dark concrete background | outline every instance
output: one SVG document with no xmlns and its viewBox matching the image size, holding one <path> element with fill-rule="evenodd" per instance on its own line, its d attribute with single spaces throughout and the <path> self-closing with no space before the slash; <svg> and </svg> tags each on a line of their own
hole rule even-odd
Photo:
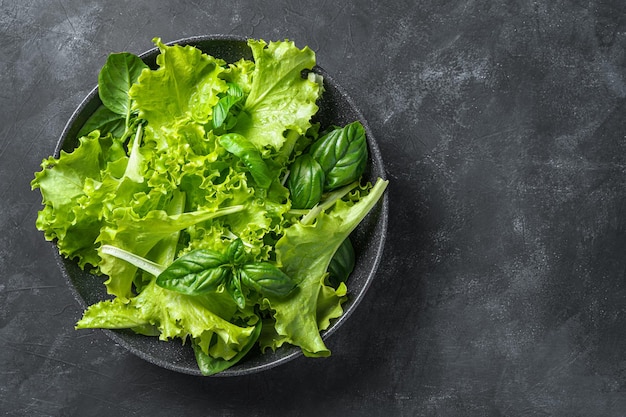
<svg viewBox="0 0 626 417">
<path fill-rule="evenodd" d="M 0 414 L 8 416 L 82 416 L 86 415 L 165 416 L 626 416 L 626 7 L 622 1 L 527 1 L 495 2 L 472 0 L 303 2 L 275 1 L 153 1 L 0 0 Z M 42 159 L 51 154 L 67 118 L 97 81 L 97 72 L 110 52 L 128 51 L 138 53 L 150 48 L 154 35 L 170 41 L 188 36 L 213 33 L 235 34 L 271 40 L 288 38 L 317 51 L 318 61 L 358 102 L 380 145 L 388 174 L 391 217 L 385 257 L 375 281 L 351 319 L 328 340 L 333 356 L 317 360 L 301 358 L 262 374 L 233 378 L 200 378 L 174 373 L 142 361 L 115 344 L 99 331 L 74 331 L 73 326 L 81 313 L 54 262 L 51 249 L 33 225 L 41 197 L 28 186 Z"/>
</svg>

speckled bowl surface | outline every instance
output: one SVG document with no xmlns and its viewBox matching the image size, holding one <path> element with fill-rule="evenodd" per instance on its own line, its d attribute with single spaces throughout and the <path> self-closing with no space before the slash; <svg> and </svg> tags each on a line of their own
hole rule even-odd
<svg viewBox="0 0 626 417">
<path fill-rule="evenodd" d="M 373 279 L 382 257 L 386 234 L 388 215 L 388 202 L 386 194 L 351 235 L 356 254 L 356 266 L 347 283 L 349 299 L 344 305 L 344 314 L 333 322 L 329 328 L 321 334 L 325 340 L 345 322 L 360 302 Z M 129 330 L 102 330 L 114 341 L 142 359 L 170 370 L 193 375 L 201 375 L 190 344 L 184 345 L 178 339 L 167 342 L 161 341 L 156 337 L 138 335 Z M 369 127 L 361 113 L 343 89 L 321 68 L 315 66 L 314 71 L 324 76 L 325 91 L 319 103 L 320 109 L 316 117 L 323 127 L 331 125 L 343 125 L 356 120 L 361 121 L 365 128 L 369 147 L 370 162 L 365 177 L 373 182 L 377 177 L 386 178 L 380 151 Z M 78 303 L 84 308 L 108 297 L 103 283 L 106 277 L 92 275 L 80 269 L 77 264 L 62 257 L 57 253 L 58 263 Z M 182 39 L 169 44 L 192 45 L 213 56 L 232 62 L 242 58 L 251 59 L 252 55 L 245 38 L 219 35 L 209 35 Z M 263 353 L 253 350 L 238 364 L 215 376 L 238 376 L 262 371 L 284 363 L 301 355 L 300 349 L 292 346 L 284 346 L 274 352 L 270 351 Z M 61 150 L 70 151 L 78 145 L 77 133 L 88 118 L 101 104 L 96 86 L 87 96 L 72 115 L 61 135 L 55 151 L 57 158 Z M 154 48 L 139 56 L 150 66 L 154 68 L 158 49 Z"/>
</svg>

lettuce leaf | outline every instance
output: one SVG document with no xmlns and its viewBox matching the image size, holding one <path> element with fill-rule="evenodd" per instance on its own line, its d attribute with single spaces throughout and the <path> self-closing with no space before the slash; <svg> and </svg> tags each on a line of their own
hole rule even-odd
<svg viewBox="0 0 626 417">
<path fill-rule="evenodd" d="M 244 207 L 240 206 L 234 206 L 217 210 L 188 212 L 169 216 L 166 211 L 158 210 L 152 211 L 142 218 L 138 218 L 133 215 L 132 210 L 119 208 L 113 213 L 114 219 L 112 225 L 103 228 L 97 240 L 98 243 L 115 246 L 144 258 L 158 242 L 170 236 L 195 224 L 221 216 L 239 211 Z M 100 271 L 110 277 L 105 283 L 109 293 L 125 300 L 132 295 L 132 283 L 137 268 L 110 255 L 100 253 L 101 260 L 100 265 Z"/>
<path fill-rule="evenodd" d="M 329 264 L 336 250 L 380 199 L 389 182 L 379 178 L 367 195 L 352 201 L 338 201 L 330 212 L 319 214 L 312 225 L 297 223 L 285 229 L 283 237 L 276 244 L 277 260 L 285 273 L 296 280 L 298 287 L 294 295 L 286 300 L 268 300 L 267 303 L 274 313 L 276 333 L 283 338 L 277 343 L 287 342 L 301 347 L 305 356 L 328 356 L 330 352 L 321 338 L 320 330 L 328 325 L 328 320 L 342 314 L 341 302 L 345 300 L 345 287 L 341 286 L 336 290 L 325 285 L 324 281 Z M 272 340 L 268 346 L 274 348 Z M 320 310 L 326 314 L 320 315 Z"/>
<path fill-rule="evenodd" d="M 193 121 L 199 123 L 204 123 L 208 122 L 212 109 L 218 102 L 218 93 L 226 91 L 228 87 L 226 82 L 220 78 L 220 73 L 224 71 L 225 62 L 205 54 L 198 49 L 191 46 L 165 45 L 158 37 L 153 40 L 160 50 L 157 60 L 158 69 L 153 71 L 143 71 L 139 77 L 138 82 L 131 87 L 129 93 L 131 98 L 135 100 L 134 106 L 139 112 L 139 117 L 147 121 L 149 127 L 157 137 L 161 137 L 161 129 L 167 130 L 174 124 L 185 121 Z"/>
<path fill-rule="evenodd" d="M 203 296 L 188 296 L 161 288 L 153 280 L 141 293 L 125 302 L 118 298 L 102 301 L 88 307 L 83 316 L 76 324 L 76 329 L 96 328 L 119 329 L 140 327 L 148 325 L 156 327 L 159 331 L 161 341 L 176 338 L 185 340 L 190 336 L 205 354 L 213 353 L 217 357 L 228 360 L 238 354 L 254 334 L 255 326 L 238 326 L 223 318 L 233 316 L 235 312 L 234 304 L 222 292 Z"/>
<path fill-rule="evenodd" d="M 236 125 L 233 131 L 244 136 L 261 150 L 269 148 L 276 152 L 284 146 L 292 147 L 298 136 L 304 135 L 311 125 L 311 119 L 318 109 L 316 102 L 322 91 L 319 84 L 301 76 L 302 72 L 313 68 L 315 64 L 315 54 L 308 46 L 300 50 L 291 42 L 267 42 L 260 40 L 249 40 L 248 44 L 252 50 L 255 64 L 250 91 Z M 288 141 L 284 133 L 289 130 L 298 133 Z"/>
<path fill-rule="evenodd" d="M 44 207 L 38 214 L 36 225 L 48 240 L 56 240 L 60 253 L 71 259 L 76 259 L 80 268 L 85 268 L 87 264 L 97 266 L 99 259 L 94 244 L 103 224 L 108 201 L 112 199 L 119 184 L 119 179 L 112 179 L 111 173 L 122 174 L 126 168 L 128 159 L 117 142 L 109 136 L 102 137 L 97 130 L 88 135 L 80 138 L 78 147 L 71 152 L 61 151 L 59 158 L 50 157 L 42 162 L 42 170 L 36 173 L 31 183 L 31 188 L 40 190 Z"/>
</svg>

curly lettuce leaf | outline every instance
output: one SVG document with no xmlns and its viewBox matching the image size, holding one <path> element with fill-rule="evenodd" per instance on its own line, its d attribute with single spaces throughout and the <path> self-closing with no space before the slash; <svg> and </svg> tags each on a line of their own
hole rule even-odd
<svg viewBox="0 0 626 417">
<path fill-rule="evenodd" d="M 293 42 L 288 41 L 267 43 L 261 40 L 249 40 L 248 44 L 252 50 L 255 63 L 250 90 L 233 131 L 244 136 L 260 150 L 270 148 L 277 151 L 286 146 L 290 149 L 299 135 L 304 135 L 311 125 L 311 119 L 318 109 L 316 102 L 321 93 L 321 86 L 316 82 L 302 77 L 302 72 L 313 68 L 315 64 L 315 53 L 309 48 L 298 49 Z M 287 138 L 286 131 L 293 131 L 297 134 Z"/>
<path fill-rule="evenodd" d="M 114 211 L 112 224 L 103 227 L 97 240 L 99 244 L 115 246 L 144 258 L 158 242 L 193 225 L 221 216 L 241 211 L 242 206 L 233 206 L 222 209 L 188 212 L 170 215 L 164 210 L 155 210 L 150 212 L 143 218 L 138 217 L 129 209 L 118 209 Z M 105 283 L 108 293 L 126 300 L 132 296 L 132 285 L 137 268 L 130 264 L 110 255 L 100 253 L 100 271 L 110 277 Z"/>
<path fill-rule="evenodd" d="M 255 64 L 252 60 L 241 59 L 238 61 L 228 65 L 228 66 L 222 75 L 222 78 L 229 82 L 237 85 L 242 91 L 244 95 L 248 95 L 252 87 L 252 80 L 254 72 Z"/>
<path fill-rule="evenodd" d="M 259 320 L 256 325 L 254 331 L 246 343 L 237 354 L 228 359 L 224 359 L 225 355 L 219 354 L 216 352 L 212 355 L 204 352 L 200 344 L 196 343 L 193 344 L 193 348 L 197 363 L 202 374 L 207 376 L 216 374 L 231 367 L 239 362 L 254 346 L 258 339 L 262 329 L 262 322 Z"/>
<path fill-rule="evenodd" d="M 201 297 L 185 295 L 164 289 L 155 284 L 153 280 L 141 293 L 125 302 L 118 298 L 102 301 L 88 307 L 83 316 L 76 324 L 76 329 L 97 328 L 115 329 L 157 327 L 161 341 L 180 337 L 184 342 L 189 336 L 204 354 L 230 361 L 249 345 L 250 339 L 258 336 L 255 326 L 238 326 L 223 317 L 235 316 L 235 306 L 224 293 L 215 293 Z"/>
<path fill-rule="evenodd" d="M 330 352 L 321 338 L 320 330 L 328 325 L 330 319 L 342 315 L 341 304 L 345 295 L 345 287 L 341 286 L 336 290 L 325 285 L 324 281 L 329 264 L 336 250 L 380 199 L 389 182 L 379 178 L 367 195 L 355 201 L 338 201 L 330 212 L 318 214 L 315 223 L 308 225 L 297 223 L 284 230 L 284 235 L 276 244 L 277 262 L 282 266 L 282 270 L 297 282 L 298 287 L 293 296 L 284 300 L 268 300 L 267 302 L 274 313 L 276 334 L 280 337 L 275 341 L 269 341 L 269 347 L 276 348 L 270 344 L 287 342 L 300 346 L 305 356 L 328 356 Z"/>
<path fill-rule="evenodd" d="M 76 259 L 82 269 L 88 264 L 96 266 L 99 260 L 94 245 L 95 241 L 104 222 L 104 214 L 120 183 L 120 179 L 113 176 L 122 176 L 127 166 L 128 158 L 118 142 L 109 136 L 101 137 L 98 130 L 80 138 L 78 147 L 71 152 L 61 151 L 59 158 L 50 157 L 42 162 L 42 170 L 36 173 L 30 187 L 40 190 L 44 207 L 38 214 L 36 225 L 38 229 L 44 231 L 45 239 L 56 240 L 60 253 L 70 259 Z"/>
<path fill-rule="evenodd" d="M 268 234 L 281 232 L 285 214 L 289 211 L 290 207 L 288 190 L 277 181 L 273 181 L 269 190 L 261 190 L 254 187 L 253 182 L 248 180 L 245 168 L 233 156 L 221 155 L 219 160 L 215 162 L 205 160 L 203 164 L 194 166 L 190 163 L 183 167 L 186 180 L 180 186 L 186 190 L 189 200 L 199 209 L 209 209 L 215 206 L 243 205 L 242 211 L 210 222 L 192 226 L 185 231 L 189 236 L 188 250 L 199 249 L 208 249 L 223 251 L 228 243 L 223 240 L 235 236 L 243 240 L 256 260 L 266 260 L 272 248 L 264 239 Z M 220 171 L 216 166 L 227 162 L 225 170 Z"/>
<path fill-rule="evenodd" d="M 134 108 L 138 110 L 139 117 L 146 120 L 155 137 L 167 141 L 166 133 L 178 124 L 191 121 L 199 123 L 205 123 L 209 121 L 212 110 L 219 100 L 218 94 L 228 89 L 227 83 L 219 76 L 224 70 L 225 62 L 205 54 L 198 49 L 191 46 L 165 45 L 158 37 L 153 40 L 160 50 L 157 60 L 158 69 L 150 71 L 143 71 L 134 85 L 129 89 L 129 95 L 134 101 Z M 167 142 L 159 144 L 163 147 Z"/>
</svg>

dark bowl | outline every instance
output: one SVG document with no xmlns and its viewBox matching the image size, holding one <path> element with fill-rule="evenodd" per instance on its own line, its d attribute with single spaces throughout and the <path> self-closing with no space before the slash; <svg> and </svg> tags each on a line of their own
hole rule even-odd
<svg viewBox="0 0 626 417">
<path fill-rule="evenodd" d="M 374 277 L 382 256 L 386 234 L 388 214 L 388 202 L 386 194 L 351 235 L 356 254 L 356 266 L 348 281 L 348 300 L 344 305 L 344 314 L 333 322 L 322 334 L 323 339 L 327 338 L 345 322 L 360 302 Z M 142 359 L 170 370 L 193 375 L 201 375 L 190 344 L 183 345 L 179 339 L 165 342 L 155 337 L 141 336 L 129 330 L 101 330 L 114 341 Z M 314 71 L 323 76 L 325 91 L 319 103 L 320 109 L 315 119 L 323 126 L 342 125 L 358 120 L 364 125 L 369 146 L 370 162 L 365 178 L 372 181 L 379 177 L 385 179 L 385 173 L 380 152 L 371 131 L 361 113 L 343 89 L 321 67 L 315 67 Z M 103 284 L 105 277 L 92 275 L 80 269 L 75 262 L 66 259 L 56 253 L 58 263 L 77 301 L 83 308 L 109 297 Z M 252 55 L 245 38 L 219 35 L 211 35 L 187 38 L 169 44 L 193 45 L 206 53 L 230 62 L 236 61 L 242 58 L 251 59 Z M 241 362 L 215 376 L 238 376 L 266 370 L 291 360 L 301 355 L 300 347 L 284 346 L 272 352 L 251 351 Z M 61 150 L 72 151 L 78 144 L 77 134 L 87 119 L 101 104 L 96 86 L 87 96 L 73 113 L 61 135 L 54 155 L 58 157 Z M 155 68 L 158 47 L 139 55 L 150 67 Z"/>
</svg>

